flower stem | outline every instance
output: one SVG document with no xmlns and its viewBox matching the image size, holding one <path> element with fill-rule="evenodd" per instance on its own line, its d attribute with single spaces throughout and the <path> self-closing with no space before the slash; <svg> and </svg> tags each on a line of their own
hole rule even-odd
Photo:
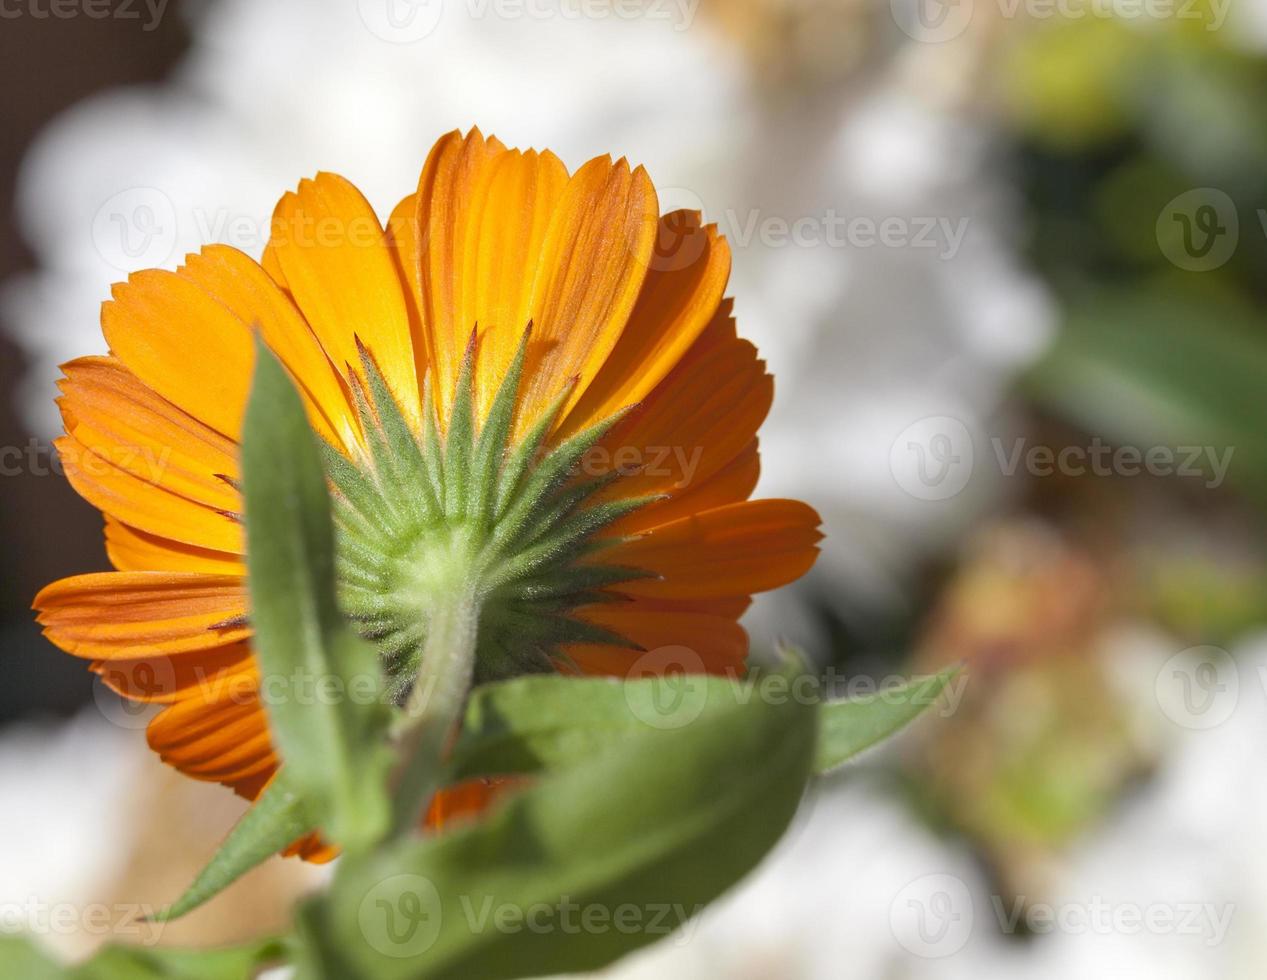
<svg viewBox="0 0 1267 980">
<path fill-rule="evenodd" d="M 406 835 L 418 829 L 423 811 L 441 785 L 443 766 L 451 738 L 460 721 L 473 678 L 479 617 L 479 603 L 473 589 L 460 589 L 433 605 L 418 672 L 397 735 L 399 756 L 394 802 L 393 829 L 396 836 Z"/>
</svg>

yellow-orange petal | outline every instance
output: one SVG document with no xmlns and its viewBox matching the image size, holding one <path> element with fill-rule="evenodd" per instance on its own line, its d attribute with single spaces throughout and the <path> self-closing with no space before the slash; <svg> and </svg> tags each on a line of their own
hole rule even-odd
<svg viewBox="0 0 1267 980">
<path fill-rule="evenodd" d="M 243 695 L 255 690 L 257 684 L 252 651 L 245 641 L 223 647 L 190 653 L 136 658 L 100 660 L 93 663 L 92 669 L 110 689 L 129 700 L 155 704 L 168 704 L 178 700 L 196 696 L 219 697 L 236 691 Z"/>
<path fill-rule="evenodd" d="M 586 607 L 576 613 L 580 618 L 613 631 L 637 644 L 649 653 L 668 647 L 685 647 L 692 655 L 681 660 L 690 666 L 694 657 L 705 672 L 717 674 L 742 671 L 748 648 L 747 634 L 733 618 L 683 607 L 666 606 L 659 608 L 636 600 L 628 603 L 615 603 Z M 587 674 L 627 677 L 632 667 L 647 655 L 638 651 L 597 644 L 572 644 L 565 650 L 576 665 Z"/>
<path fill-rule="evenodd" d="M 138 379 L 177 407 L 229 439 L 238 439 L 253 368 L 254 354 L 250 329 L 241 319 L 196 282 L 171 272 L 147 270 L 135 273 L 113 289 L 113 300 L 103 304 L 101 315 L 102 328 L 111 350 Z"/>
<path fill-rule="evenodd" d="M 433 391 L 442 424 L 448 419 L 462 354 L 475 324 L 459 321 L 460 281 L 469 256 L 475 255 L 477 228 L 470 217 L 478 208 L 476 189 L 487 181 L 493 161 L 506 151 L 497 139 L 485 139 L 476 127 L 464 137 L 458 130 L 448 133 L 435 144 L 422 168 L 415 196 L 416 214 L 414 229 L 416 237 L 417 287 L 422 303 L 422 318 L 427 363 L 431 374 Z"/>
<path fill-rule="evenodd" d="M 50 584 L 35 599 L 39 620 L 51 642 L 70 653 L 99 659 L 134 658 L 211 649 L 242 640 L 251 634 L 244 617 L 246 609 L 246 585 L 240 577 L 168 572 L 103 572 L 70 577 Z"/>
<path fill-rule="evenodd" d="M 157 484 L 142 480 L 116 466 L 108 459 L 68 435 L 53 441 L 66 477 L 77 492 L 94 506 L 119 520 L 156 535 L 187 544 L 231 554 L 244 554 L 245 541 L 242 526 L 235 517 L 172 492 Z"/>
<path fill-rule="evenodd" d="M 193 778 L 228 784 L 253 799 L 278 765 L 269 739 L 266 715 L 256 693 L 244 686 L 216 691 L 196 687 L 189 696 L 177 699 L 151 720 L 147 730 L 147 741 L 164 761 Z"/>
<path fill-rule="evenodd" d="M 478 419 L 484 418 L 517 349 L 531 314 L 533 278 L 529 271 L 538 267 L 551 219 L 568 183 L 567 169 L 553 153 L 515 150 L 500 154 L 486 169 L 487 177 L 467 215 L 475 231 L 473 248 L 468 249 L 459 290 L 458 322 L 480 327 L 475 394 Z"/>
<path fill-rule="evenodd" d="M 227 308 L 247 327 L 259 329 L 264 341 L 286 367 L 304 400 L 309 418 L 316 431 L 332 444 L 351 450 L 360 440 L 359 423 L 341 375 L 292 301 L 259 264 L 235 248 L 223 245 L 210 245 L 197 254 L 188 255 L 177 274 L 201 286 Z"/>
<path fill-rule="evenodd" d="M 630 594 L 675 599 L 706 599 L 762 592 L 789 583 L 807 572 L 817 558 L 820 517 L 811 507 L 797 500 L 766 499 L 728 505 L 652 528 L 638 538 L 613 546 L 602 553 L 603 562 L 646 569 L 662 575 L 660 580 L 643 579 L 623 584 L 620 589 Z"/>
<path fill-rule="evenodd" d="M 127 524 L 107 514 L 105 520 L 105 537 L 107 556 L 118 571 L 145 571 L 198 572 L 216 575 L 235 575 L 246 577 L 246 567 L 242 556 L 194 546 L 152 534 Z"/>
<path fill-rule="evenodd" d="M 606 465 L 627 473 L 603 492 L 600 500 L 658 494 L 680 496 L 708 483 L 715 475 L 751 449 L 757 430 L 770 408 L 774 385 L 752 344 L 736 338 L 728 304 L 723 304 L 709 326 L 678 364 L 634 412 L 615 426 L 585 458 L 595 461 L 598 476 Z"/>
<path fill-rule="evenodd" d="M 293 297 L 327 355 L 341 371 L 362 372 L 357 338 L 373 353 L 387 383 L 408 418 L 417 424 L 422 419 L 413 344 L 402 282 L 380 222 L 365 198 L 349 181 L 331 173 L 319 173 L 314 179 L 302 181 L 297 191 L 285 194 L 275 209 L 270 250 Z"/>
<path fill-rule="evenodd" d="M 638 534 L 653 527 L 687 517 L 695 513 L 746 500 L 750 497 L 758 482 L 760 474 L 758 442 L 755 438 L 743 451 L 719 471 L 707 475 L 703 478 L 685 481 L 679 490 L 676 486 L 667 498 L 651 502 L 611 525 L 603 532 L 605 536 L 625 536 Z"/>
<path fill-rule="evenodd" d="M 233 485 L 240 475 L 235 443 L 185 413 L 140 382 L 116 357 L 85 357 L 63 365 L 62 395 L 59 401 L 66 431 L 77 443 L 141 483 L 150 484 L 214 510 L 237 510 L 241 500 Z"/>
<path fill-rule="evenodd" d="M 713 225 L 703 226 L 699 212 L 680 210 L 660 217 L 651 265 L 624 330 L 595 379 L 576 404 L 561 428 L 563 434 L 573 433 L 624 408 L 642 401 L 682 358 L 710 322 L 719 308 L 732 265 L 729 247 Z"/>
<path fill-rule="evenodd" d="M 590 160 L 572 176 L 562 194 L 545 238 L 533 288 L 531 312 L 534 329 L 516 423 L 517 434 L 525 432 L 572 379 L 578 380 L 561 420 L 589 387 L 616 344 L 630 316 L 651 262 L 658 221 L 658 199 L 646 171 L 640 167 L 632 171 L 623 158 L 614 164 L 606 156 Z"/>
<path fill-rule="evenodd" d="M 419 243 L 416 195 L 411 193 L 399 202 L 389 216 L 385 238 L 391 257 L 404 286 L 404 294 L 409 323 L 411 340 L 415 354 L 415 382 L 418 390 L 422 390 L 427 364 L 427 344 L 423 324 L 423 301 L 418 278 L 418 251 Z"/>
</svg>

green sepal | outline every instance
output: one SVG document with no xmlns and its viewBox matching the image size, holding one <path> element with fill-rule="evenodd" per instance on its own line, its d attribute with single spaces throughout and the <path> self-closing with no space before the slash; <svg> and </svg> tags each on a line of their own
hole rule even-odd
<svg viewBox="0 0 1267 980">
<path fill-rule="evenodd" d="M 211 860 L 179 898 L 153 918 L 158 922 L 167 922 L 180 918 L 202 905 L 246 873 L 299 839 L 316 829 L 317 821 L 311 805 L 306 803 L 290 783 L 287 770 L 283 767 L 232 829 Z"/>
</svg>

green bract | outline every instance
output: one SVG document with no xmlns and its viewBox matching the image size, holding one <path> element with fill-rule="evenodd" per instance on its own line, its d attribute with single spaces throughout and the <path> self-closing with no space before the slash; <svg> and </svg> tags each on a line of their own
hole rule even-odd
<svg viewBox="0 0 1267 980">
<path fill-rule="evenodd" d="M 463 358 L 451 415 L 443 427 L 434 416 L 432 391 L 424 384 L 424 430 L 419 436 L 410 428 L 371 355 L 362 348 L 365 386 L 353 384 L 369 455 L 356 463 L 327 445 L 326 469 L 336 490 L 335 512 L 338 535 L 337 579 L 340 604 L 361 634 L 377 644 L 397 702 L 403 699 L 416 676 L 427 636 L 440 606 L 459 593 L 472 595 L 480 614 L 474 678 L 478 682 L 526 673 L 549 672 L 563 656 L 562 643 L 598 642 L 638 649 L 625 638 L 574 617 L 577 606 L 611 599 L 601 588 L 647 575 L 636 569 L 597 564 L 592 560 L 606 542 L 595 534 L 655 498 L 644 497 L 596 503 L 591 498 L 617 475 L 583 478 L 575 474 L 584 454 L 620 419 L 621 412 L 551 446 L 548 433 L 573 388 L 570 384 L 519 442 L 510 441 L 530 332 L 529 328 L 481 426 L 473 417 L 474 334 Z"/>
</svg>

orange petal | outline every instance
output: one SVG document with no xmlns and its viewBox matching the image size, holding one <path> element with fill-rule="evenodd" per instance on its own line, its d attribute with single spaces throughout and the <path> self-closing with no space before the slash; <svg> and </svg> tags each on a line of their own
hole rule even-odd
<svg viewBox="0 0 1267 980">
<path fill-rule="evenodd" d="M 713 225 L 703 226 L 698 212 L 678 210 L 660 218 L 651 266 L 623 332 L 592 384 L 575 406 L 561 430 L 567 435 L 640 401 L 675 367 L 716 314 L 730 273 L 731 259 L 729 247 Z"/>
<path fill-rule="evenodd" d="M 60 648 L 76 655 L 103 659 L 122 658 L 127 659 L 210 649 L 241 640 L 251 633 L 243 618 L 246 608 L 246 583 L 238 576 L 215 576 L 198 573 L 142 572 L 104 572 L 71 577 L 52 583 L 40 592 L 34 602 L 48 638 Z"/>
<path fill-rule="evenodd" d="M 416 385 L 421 391 L 426 369 L 427 344 L 423 326 L 423 299 L 418 280 L 418 221 L 416 194 L 410 194 L 400 201 L 389 216 L 385 239 L 398 274 L 404 284 L 404 292 L 416 365 Z"/>
<path fill-rule="evenodd" d="M 221 699 L 224 695 L 249 696 L 258 686 L 251 649 L 246 642 L 237 642 L 226 647 L 169 656 L 101 660 L 93 663 L 92 668 L 107 686 L 122 696 L 140 702 L 164 704 L 196 696 Z"/>
<path fill-rule="evenodd" d="M 351 449 L 359 440 L 359 424 L 340 375 L 288 295 L 282 291 L 260 265 L 235 248 L 222 245 L 210 245 L 197 254 L 188 256 L 178 274 L 200 286 L 236 315 L 246 326 L 259 328 L 265 342 L 287 368 L 303 397 L 312 426 L 330 443 Z"/>
<path fill-rule="evenodd" d="M 233 785 L 251 799 L 257 794 L 278 764 L 269 738 L 267 718 L 256 691 L 247 683 L 213 689 L 195 687 L 188 697 L 178 699 L 151 720 L 146 734 L 149 744 L 163 760 L 193 778 Z"/>
<path fill-rule="evenodd" d="M 612 429 L 584 459 L 586 475 L 603 476 L 605 467 L 628 473 L 604 492 L 602 499 L 659 494 L 680 496 L 702 486 L 751 448 L 757 431 L 769 409 L 773 395 L 773 384 L 753 345 L 736 337 L 728 303 L 723 305 L 711 323 L 681 361 L 634 412 Z"/>
<path fill-rule="evenodd" d="M 147 270 L 135 273 L 113 289 L 114 299 L 103 304 L 101 316 L 103 331 L 111 350 L 141 382 L 193 417 L 229 439 L 238 439 L 254 361 L 253 342 L 247 324 L 197 283 L 174 273 L 160 270 Z"/>
<path fill-rule="evenodd" d="M 424 825 L 434 830 L 444 830 L 455 821 L 478 815 L 504 794 L 524 784 L 527 780 L 515 777 L 476 777 L 448 787 L 435 795 L 429 806 L 424 819 Z"/>
<path fill-rule="evenodd" d="M 748 636 L 733 618 L 694 610 L 687 607 L 659 608 L 636 600 L 628 603 L 613 603 L 588 607 L 577 613 L 584 619 L 620 634 L 643 648 L 646 653 L 605 645 L 577 644 L 568 646 L 567 653 L 584 673 L 626 677 L 637 663 L 648 662 L 646 655 L 666 647 L 685 647 L 698 661 L 703 672 L 719 674 L 731 671 L 741 672 L 748 650 Z"/>
<path fill-rule="evenodd" d="M 475 232 L 473 249 L 469 249 L 459 293 L 460 303 L 457 324 L 478 324 L 480 335 L 477 365 L 477 418 L 483 419 L 513 358 L 532 312 L 532 270 L 536 270 L 554 211 L 569 181 L 565 166 L 551 153 L 513 151 L 501 154 L 487 167 L 488 177 L 468 215 Z"/>
<path fill-rule="evenodd" d="M 62 366 L 66 376 L 60 383 L 63 394 L 59 401 L 67 433 L 81 446 L 141 483 L 151 484 L 215 510 L 240 510 L 240 496 L 231 484 L 239 475 L 236 446 L 232 441 L 186 414 L 139 381 L 116 357 L 86 357 Z M 87 468 L 87 460 L 81 460 L 81 469 Z"/>
<path fill-rule="evenodd" d="M 106 553 L 118 571 L 169 571 L 246 576 L 246 567 L 241 555 L 220 552 L 185 544 L 145 532 L 106 515 L 105 524 Z"/>
<path fill-rule="evenodd" d="M 591 160 L 575 173 L 564 190 L 547 233 L 533 287 L 532 320 L 535 326 L 517 425 L 518 434 L 525 431 L 572 378 L 579 379 L 563 417 L 595 379 L 629 319 L 652 258 L 658 219 L 658 202 L 651 182 L 643 167 L 632 171 L 623 159 L 614 164 L 606 156 Z"/>
<path fill-rule="evenodd" d="M 612 547 L 601 554 L 604 562 L 647 569 L 662 576 L 661 580 L 639 580 L 622 585 L 620 590 L 634 595 L 682 599 L 702 599 L 751 594 L 784 585 L 803 575 L 817 559 L 820 517 L 812 508 L 797 500 L 767 499 L 733 504 L 700 513 L 650 529 L 642 536 Z"/>
<path fill-rule="evenodd" d="M 718 472 L 686 483 L 682 490 L 675 490 L 668 498 L 650 503 L 604 530 L 606 536 L 623 536 L 634 535 L 659 525 L 687 517 L 695 513 L 716 508 L 748 499 L 756 487 L 760 474 L 758 443 L 755 439 L 738 456 Z"/>
<path fill-rule="evenodd" d="M 300 183 L 298 191 L 285 194 L 275 209 L 270 250 L 294 298 L 326 353 L 340 370 L 361 371 L 357 337 L 373 353 L 388 384 L 408 419 L 421 422 L 419 390 L 404 287 L 382 228 L 369 203 L 351 183 L 334 174 L 324 173 Z"/>
<path fill-rule="evenodd" d="M 478 229 L 471 216 L 479 213 L 480 201 L 479 188 L 488 182 L 493 161 L 506 150 L 497 139 L 485 139 L 477 128 L 464 137 L 457 130 L 445 135 L 433 147 L 422 170 L 415 197 L 417 215 L 414 228 L 417 235 L 417 283 L 422 302 L 422 319 L 428 364 L 441 421 L 447 421 L 463 351 L 475 324 L 460 320 L 463 273 L 478 253 L 475 239 Z M 520 269 L 521 276 L 531 276 L 531 269 Z"/>
<path fill-rule="evenodd" d="M 54 441 L 67 479 L 78 493 L 109 516 L 156 535 L 201 548 L 239 555 L 244 553 L 244 529 L 235 517 L 191 500 L 154 483 L 143 480 L 116 466 L 108 459 L 68 435 Z"/>
</svg>

